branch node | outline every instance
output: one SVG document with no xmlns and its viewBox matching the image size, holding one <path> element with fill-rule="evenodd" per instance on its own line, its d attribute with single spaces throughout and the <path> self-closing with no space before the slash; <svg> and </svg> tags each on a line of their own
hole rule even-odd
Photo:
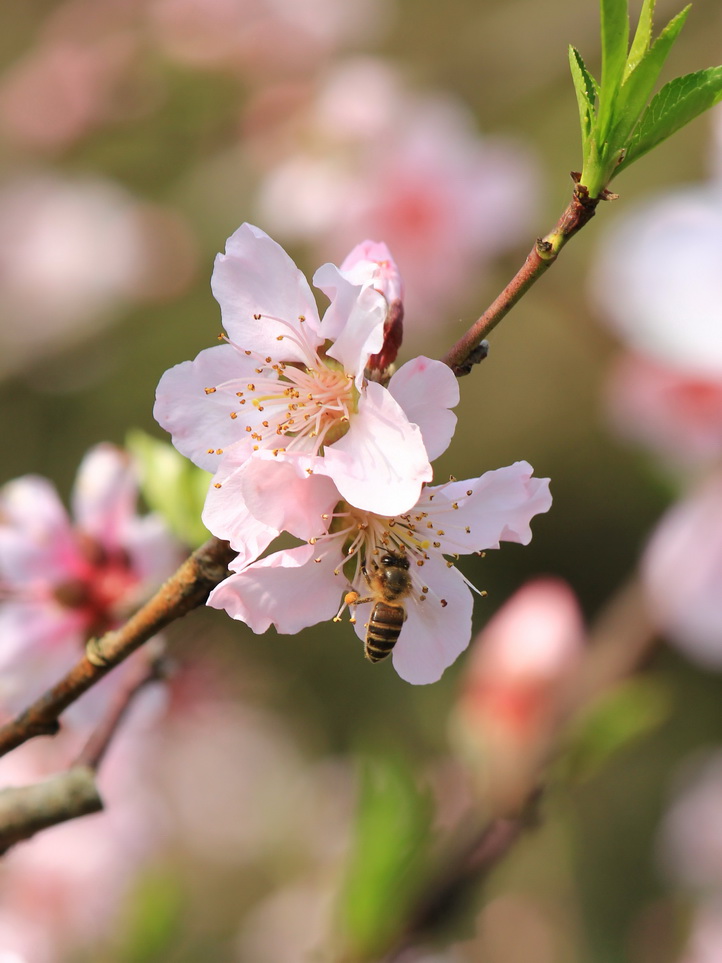
<svg viewBox="0 0 722 963">
<path fill-rule="evenodd" d="M 489 342 L 483 339 L 479 344 L 470 351 L 463 362 L 453 368 L 454 374 L 458 377 L 468 375 L 471 371 L 474 365 L 478 364 L 488 356 L 489 352 Z"/>
<path fill-rule="evenodd" d="M 86 657 L 91 664 L 101 669 L 109 667 L 112 664 L 104 654 L 101 648 L 101 644 L 102 640 L 97 638 L 90 638 L 86 644 L 85 649 L 85 653 Z"/>
</svg>

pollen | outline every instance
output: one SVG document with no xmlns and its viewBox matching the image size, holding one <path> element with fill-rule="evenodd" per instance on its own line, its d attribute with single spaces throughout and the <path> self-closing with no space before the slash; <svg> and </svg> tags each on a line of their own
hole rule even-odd
<svg viewBox="0 0 722 963">
<path fill-rule="evenodd" d="M 204 390 L 205 394 L 208 395 L 216 392 L 218 388 L 214 387 L 205 387 Z"/>
<path fill-rule="evenodd" d="M 452 503 L 452 507 L 454 510 L 458 510 L 459 506 L 457 502 L 453 502 L 455 503 Z"/>
<path fill-rule="evenodd" d="M 214 488 L 219 489 L 222 487 L 221 483 L 214 483 Z"/>
<path fill-rule="evenodd" d="M 471 496 L 473 494 L 473 490 L 467 490 L 466 493 L 467 496 Z"/>
<path fill-rule="evenodd" d="M 215 454 L 219 455 L 223 454 L 223 450 L 222 448 L 218 448 L 217 450 L 216 448 Z"/>
</svg>

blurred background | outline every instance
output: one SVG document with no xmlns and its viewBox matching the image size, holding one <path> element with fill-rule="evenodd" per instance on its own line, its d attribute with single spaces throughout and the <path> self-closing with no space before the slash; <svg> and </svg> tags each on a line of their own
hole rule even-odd
<svg viewBox="0 0 722 963">
<path fill-rule="evenodd" d="M 221 316 L 208 286 L 214 257 L 241 221 L 256 223 L 285 247 L 307 275 L 368 237 L 388 243 L 407 282 L 405 334 L 400 358 L 443 355 L 515 272 L 536 237 L 550 230 L 571 196 L 569 172 L 581 166 L 577 110 L 566 57 L 571 42 L 598 75 L 598 4 L 565 0 L 446 0 L 308 0 L 27 0 L 0 10 L 0 483 L 32 472 L 50 477 L 66 500 L 83 453 L 100 440 L 121 444 L 132 427 L 163 438 L 151 415 L 155 388 L 164 370 L 216 342 Z M 463 684 L 464 656 L 432 687 L 409 687 L 386 665 L 368 665 L 348 625 L 323 625 L 295 637 L 255 635 L 220 612 L 201 611 L 167 633 L 178 668 L 155 758 L 142 779 L 152 799 L 140 821 L 155 840 L 97 926 L 65 931 L 55 912 L 56 936 L 41 949 L 18 948 L 48 885 L 28 881 L 25 914 L 0 916 L 0 961 L 326 961 L 334 900 L 351 843 L 359 758 L 390 754 L 405 761 L 438 802 L 437 820 L 451 824 L 467 793 L 449 746 L 448 723 Z M 490 357 L 461 383 L 459 428 L 435 473 L 465 478 L 525 458 L 552 483 L 554 506 L 533 522 L 534 541 L 463 561 L 462 571 L 489 595 L 474 607 L 478 630 L 529 577 L 552 573 L 569 581 L 590 621 L 635 569 L 652 530 L 669 505 L 713 472 L 722 450 L 719 404 L 705 422 L 713 439 L 691 454 L 639 427 L 620 387 L 609 387 L 628 351 L 655 364 L 677 361 L 674 344 L 661 359 L 652 320 L 646 346 L 629 335 L 648 287 L 669 275 L 676 227 L 656 231 L 659 250 L 632 260 L 643 241 L 631 215 L 692 187 L 700 211 L 713 210 L 722 171 L 722 121 L 712 113 L 694 123 L 614 182 L 621 199 L 604 205 L 553 268 L 492 335 Z M 722 897 L 722 826 L 710 816 L 701 850 L 716 839 L 718 861 L 701 882 L 688 867 L 692 828 L 703 823 L 684 793 L 709 791 L 722 812 L 722 775 L 711 753 L 722 743 L 722 683 L 712 656 L 702 665 L 672 645 L 656 651 L 647 670 L 663 706 L 658 722 L 586 779 L 551 795 L 540 828 L 520 845 L 446 942 L 406 960 L 560 963 L 722 961 L 722 923 L 712 903 L 697 904 L 695 886 Z M 720 62 L 722 18 L 717 2 L 697 0 L 664 79 Z M 722 228 L 699 227 L 710 275 L 722 261 Z M 722 381 L 722 363 L 713 362 L 700 378 L 712 393 Z M 655 20 L 660 27 L 678 8 L 660 0 Z M 622 238 L 632 252 L 614 260 Z M 15 886 L 10 859 L 5 893 Z"/>
</svg>

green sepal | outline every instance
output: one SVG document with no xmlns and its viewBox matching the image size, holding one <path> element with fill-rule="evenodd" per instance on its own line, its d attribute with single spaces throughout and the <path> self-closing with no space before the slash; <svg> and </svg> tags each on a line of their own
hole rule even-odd
<svg viewBox="0 0 722 963">
<path fill-rule="evenodd" d="M 201 514 L 208 490 L 211 475 L 196 466 L 183 456 L 169 443 L 156 439 L 139 429 L 131 429 L 126 436 L 126 447 L 135 459 L 139 470 L 139 484 L 141 492 L 149 508 L 163 517 L 170 530 L 190 548 L 195 548 L 210 537 L 201 520 Z"/>
<path fill-rule="evenodd" d="M 614 176 L 706 110 L 718 103 L 722 97 L 722 65 L 701 70 L 676 78 L 665 85 L 652 100 L 642 116 L 632 135 L 623 160 L 614 172 Z"/>
</svg>

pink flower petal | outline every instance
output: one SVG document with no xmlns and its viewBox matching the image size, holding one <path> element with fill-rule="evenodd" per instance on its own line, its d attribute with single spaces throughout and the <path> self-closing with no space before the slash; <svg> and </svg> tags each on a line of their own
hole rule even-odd
<svg viewBox="0 0 722 963">
<path fill-rule="evenodd" d="M 233 618 L 245 622 L 255 633 L 263 633 L 273 624 L 279 633 L 292 634 L 302 629 L 333 617 L 338 609 L 340 594 L 346 584 L 343 574 L 333 575 L 343 560 L 338 541 L 327 543 L 324 554 L 316 546 L 306 545 L 273 554 L 233 574 L 213 590 L 207 602 L 209 606 L 224 610 Z"/>
<path fill-rule="evenodd" d="M 221 307 L 223 325 L 231 339 L 237 341 L 240 348 L 255 351 L 287 361 L 307 361 L 307 352 L 291 340 L 292 331 L 300 332 L 302 325 L 298 318 L 303 317 L 304 336 L 316 347 L 324 341 L 319 333 L 319 322 L 316 304 L 308 282 L 284 250 L 261 230 L 249 224 L 244 224 L 227 240 L 226 253 L 217 255 L 211 283 L 213 292 Z M 285 339 L 279 345 L 278 337 Z"/>
<path fill-rule="evenodd" d="M 126 527 L 135 516 L 138 494 L 138 486 L 132 462 L 128 454 L 110 444 L 104 443 L 94 447 L 85 455 L 78 471 L 72 494 L 72 512 L 79 529 L 109 550 L 123 546 Z"/>
<path fill-rule="evenodd" d="M 210 486 L 202 514 L 202 521 L 212 534 L 228 541 L 239 554 L 241 562 L 248 562 L 255 558 L 266 549 L 273 539 L 279 534 L 279 530 L 264 523 L 252 515 L 241 495 L 242 487 L 242 473 L 247 460 L 242 454 L 238 458 L 233 447 L 222 463 Z"/>
<path fill-rule="evenodd" d="M 414 506 L 418 498 L 422 483 L 431 479 L 432 472 L 420 429 L 409 423 L 402 409 L 386 389 L 374 382 L 368 384 L 365 395 L 360 398 L 357 414 L 351 419 L 349 431 L 331 447 L 327 448 L 324 455 L 325 471 L 334 481 L 340 493 L 350 504 L 381 515 L 398 515 Z"/>
<path fill-rule="evenodd" d="M 305 540 L 321 534 L 328 528 L 327 516 L 339 500 L 339 494 L 331 479 L 314 471 L 323 463 L 319 457 L 284 455 L 275 458 L 270 451 L 258 451 L 246 464 L 239 474 L 243 500 L 249 511 L 260 521 L 279 531 L 286 531 L 298 538 Z"/>
<path fill-rule="evenodd" d="M 652 536 L 642 559 L 642 574 L 650 602 L 650 610 L 661 627 L 684 653 L 703 666 L 720 669 L 722 665 L 722 475 L 718 474 L 709 479 L 702 487 L 672 507 L 662 519 Z"/>
<path fill-rule="evenodd" d="M 433 461 L 447 449 L 453 435 L 457 420 L 456 415 L 447 410 L 459 404 L 459 391 L 458 380 L 446 364 L 420 356 L 404 364 L 389 380 L 388 390 L 403 409 L 409 421 L 420 427 L 429 459 Z"/>
<path fill-rule="evenodd" d="M 500 540 L 528 544 L 532 536 L 529 522 L 535 515 L 549 510 L 552 500 L 549 491 L 549 480 L 532 477 L 533 468 L 526 462 L 522 461 L 507 467 L 487 472 L 479 478 L 461 481 L 425 489 L 417 506 L 419 510 L 427 511 L 436 526 L 435 538 L 440 544 L 440 551 L 450 554 L 464 553 L 499 547 Z"/>
<path fill-rule="evenodd" d="M 0 490 L 0 572 L 5 583 L 22 585 L 67 578 L 69 561 L 73 562 L 77 554 L 77 547 L 68 516 L 54 486 L 47 480 L 39 476 L 28 475 L 9 482 Z"/>
<path fill-rule="evenodd" d="M 237 382 L 252 375 L 255 363 L 228 345 L 219 345 L 201 351 L 194 361 L 186 361 L 166 371 L 162 377 L 157 389 L 154 416 L 161 426 L 171 434 L 174 446 L 201 468 L 214 473 L 221 457 L 215 451 L 223 450 L 244 437 L 244 426 L 229 416 L 238 410 Z M 215 391 L 207 393 L 206 388 L 216 387 Z"/>
</svg>

